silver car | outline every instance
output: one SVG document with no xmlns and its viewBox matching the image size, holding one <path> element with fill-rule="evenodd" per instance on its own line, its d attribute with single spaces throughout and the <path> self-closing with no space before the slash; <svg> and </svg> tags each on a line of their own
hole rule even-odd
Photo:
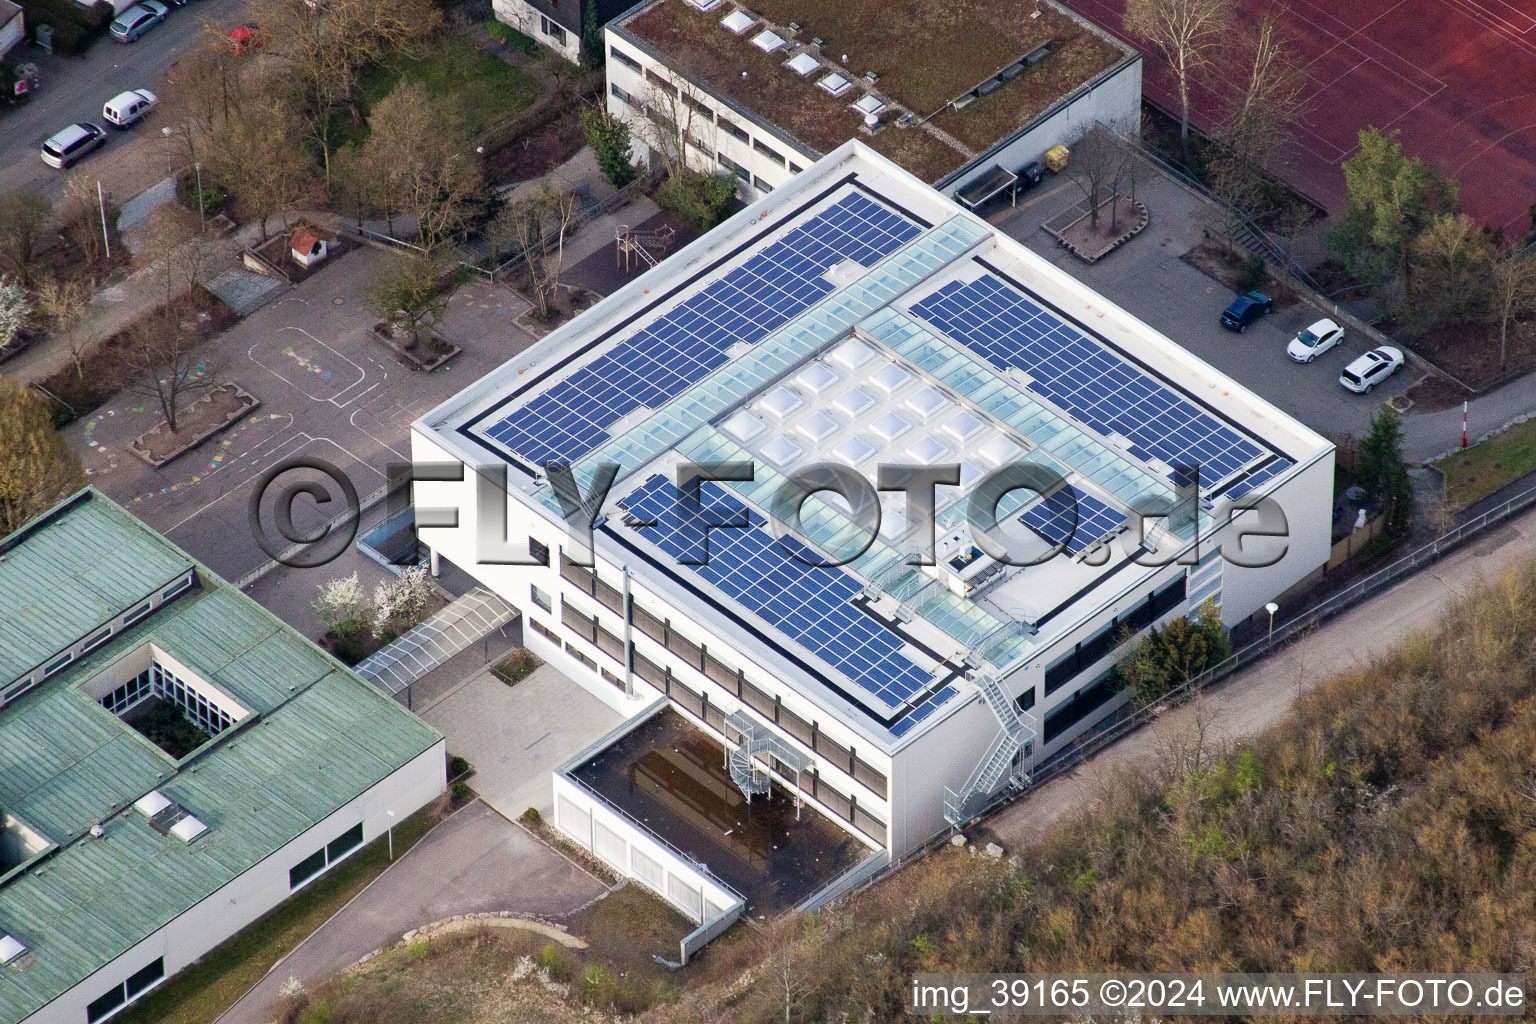
<svg viewBox="0 0 1536 1024">
<path fill-rule="evenodd" d="M 123 11 L 111 24 L 109 30 L 113 38 L 123 43 L 131 43 L 162 23 L 169 13 L 169 8 L 157 0 L 143 0 Z"/>
</svg>

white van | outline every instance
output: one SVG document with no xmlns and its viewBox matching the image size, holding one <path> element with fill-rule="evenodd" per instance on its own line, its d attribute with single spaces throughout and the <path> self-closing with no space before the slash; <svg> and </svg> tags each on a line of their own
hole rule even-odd
<svg viewBox="0 0 1536 1024">
<path fill-rule="evenodd" d="M 127 128 L 145 116 L 158 102 L 156 95 L 147 90 L 139 89 L 124 92 L 107 101 L 103 108 L 103 118 L 118 128 Z"/>
</svg>

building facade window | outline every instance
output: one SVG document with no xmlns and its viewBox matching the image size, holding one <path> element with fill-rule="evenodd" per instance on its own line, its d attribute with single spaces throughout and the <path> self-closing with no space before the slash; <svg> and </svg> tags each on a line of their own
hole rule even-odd
<svg viewBox="0 0 1536 1024">
<path fill-rule="evenodd" d="M 549 547 L 533 537 L 529 537 L 529 548 L 532 558 L 536 560 L 539 565 L 550 566 L 550 551 Z"/>
<path fill-rule="evenodd" d="M 749 171 L 741 165 L 737 163 L 723 153 L 718 153 L 717 156 L 719 164 L 722 168 L 730 170 L 736 177 L 747 183 L 751 183 L 751 176 Z"/>
<path fill-rule="evenodd" d="M 767 193 L 773 190 L 772 186 L 759 176 L 754 175 L 752 180 L 755 187 L 762 192 Z"/>
<path fill-rule="evenodd" d="M 782 155 L 759 139 L 753 139 L 753 146 L 754 150 L 774 161 L 781 166 L 786 165 L 786 158 Z"/>
<path fill-rule="evenodd" d="M 639 62 L 622 51 L 615 47 L 610 47 L 610 55 L 621 64 L 638 73 L 643 70 Z"/>
<path fill-rule="evenodd" d="M 723 117 L 717 117 L 716 122 L 722 131 L 731 136 L 743 142 L 750 142 L 750 137 L 746 131 L 728 119 Z"/>
<path fill-rule="evenodd" d="M 165 978 L 164 959 L 160 957 L 92 1002 L 87 1007 L 87 1023 L 92 1024 L 104 1020 Z"/>
<path fill-rule="evenodd" d="M 296 890 L 336 864 L 361 846 L 364 838 L 363 825 L 359 822 L 330 842 L 296 864 L 290 870 L 290 891 Z"/>
<path fill-rule="evenodd" d="M 631 95 L 624 90 L 617 84 L 610 83 L 610 90 L 613 96 L 628 105 L 637 109 L 641 109 L 641 104 Z"/>
<path fill-rule="evenodd" d="M 539 607 L 547 613 L 553 613 L 553 603 L 551 597 L 536 586 L 530 586 L 530 595 L 533 602 Z"/>
<path fill-rule="evenodd" d="M 566 39 L 565 29 L 547 16 L 540 14 L 541 31 L 561 45 L 565 45 Z"/>
</svg>

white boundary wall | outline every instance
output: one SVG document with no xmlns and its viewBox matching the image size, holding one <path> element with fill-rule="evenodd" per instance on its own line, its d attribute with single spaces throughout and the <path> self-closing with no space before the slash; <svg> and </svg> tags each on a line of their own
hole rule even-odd
<svg viewBox="0 0 1536 1024">
<path fill-rule="evenodd" d="M 716 925 L 725 914 L 734 920 L 745 906 L 741 897 L 695 865 L 654 838 L 591 791 L 559 771 L 552 774 L 555 811 L 554 825 L 565 835 L 625 877 L 643 883 L 696 924 Z"/>
</svg>

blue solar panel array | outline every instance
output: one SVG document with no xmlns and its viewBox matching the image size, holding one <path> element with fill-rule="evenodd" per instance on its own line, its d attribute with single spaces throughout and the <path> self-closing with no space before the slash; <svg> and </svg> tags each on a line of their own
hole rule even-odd
<svg viewBox="0 0 1536 1024">
<path fill-rule="evenodd" d="M 849 259 L 870 267 L 920 232 L 917 224 L 855 192 L 795 228 L 718 281 L 685 300 L 653 324 L 581 367 L 487 429 L 488 435 L 531 463 L 572 462 L 606 442 L 612 424 L 638 407 L 658 407 L 726 362 L 726 350 L 738 342 L 755 342 L 800 313 L 834 289 L 823 276 L 830 267 Z"/>
<path fill-rule="evenodd" d="M 952 282 L 912 307 L 913 312 L 984 356 L 999 370 L 1017 366 L 1033 379 L 1032 389 L 1102 436 L 1114 432 L 1128 438 L 1130 454 L 1139 459 L 1158 458 L 1170 465 L 1199 465 L 1204 482 L 1215 485 L 1265 453 L 1263 449 L 1194 404 L 990 274 L 970 283 Z"/>
<path fill-rule="evenodd" d="M 1271 463 L 1249 473 L 1240 479 L 1228 489 L 1227 495 L 1233 498 L 1240 497 L 1292 467 L 1294 463 L 1287 459 L 1278 458 Z"/>
<path fill-rule="evenodd" d="M 841 673 L 855 685 L 890 706 L 901 705 L 929 685 L 931 675 L 899 653 L 904 643 L 900 636 L 852 604 L 863 588 L 859 580 L 839 567 L 813 567 L 795 559 L 794 554 L 812 562 L 822 557 L 789 536 L 778 540 L 764 528 L 764 517 L 752 510 L 751 527 L 711 530 L 706 564 L 684 566 Z M 738 521 L 745 506 L 710 483 L 701 485 L 701 511 L 686 511 L 679 506 L 677 489 L 666 477 L 653 476 L 626 498 L 626 505 L 636 521 L 654 521 L 657 526 L 643 528 L 650 539 L 675 559 L 701 557 L 702 515 L 710 522 Z"/>
<path fill-rule="evenodd" d="M 1052 544 L 1064 544 L 1068 553 L 1075 556 L 1123 524 L 1126 517 L 1095 497 L 1069 485 L 1054 491 L 1048 496 L 1032 504 L 1018 519 Z M 1076 500 L 1075 514 L 1072 502 L 1074 496 Z"/>
<path fill-rule="evenodd" d="M 906 715 L 889 727 L 889 732 L 894 736 L 899 737 L 903 735 L 955 695 L 957 691 L 954 686 L 945 686 L 926 698 Z"/>
</svg>

